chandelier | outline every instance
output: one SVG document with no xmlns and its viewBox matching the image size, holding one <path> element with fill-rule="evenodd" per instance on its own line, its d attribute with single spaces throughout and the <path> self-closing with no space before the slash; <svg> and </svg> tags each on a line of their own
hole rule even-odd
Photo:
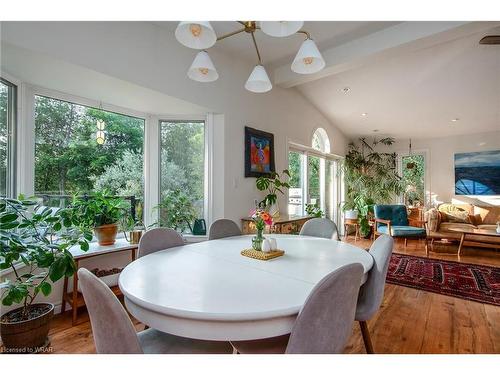
<svg viewBox="0 0 500 375">
<path fill-rule="evenodd" d="M 211 59 L 206 50 L 213 46 L 216 42 L 244 32 L 250 34 L 257 56 L 257 63 L 246 82 L 245 87 L 248 91 L 259 93 L 269 92 L 272 88 L 272 84 L 262 62 L 261 55 L 254 35 L 257 29 L 272 37 L 286 37 L 296 34 L 303 34 L 306 38 L 303 42 L 291 65 L 291 70 L 300 74 L 312 74 L 318 72 L 324 68 L 325 62 L 319 50 L 307 31 L 301 29 L 303 25 L 303 21 L 260 21 L 258 26 L 256 21 L 236 21 L 244 27 L 217 38 L 214 30 L 208 21 L 181 21 L 177 27 L 175 33 L 176 39 L 182 44 L 187 47 L 200 50 L 197 54 L 187 74 L 190 79 L 200 82 L 212 82 L 218 79 L 219 75 Z"/>
</svg>

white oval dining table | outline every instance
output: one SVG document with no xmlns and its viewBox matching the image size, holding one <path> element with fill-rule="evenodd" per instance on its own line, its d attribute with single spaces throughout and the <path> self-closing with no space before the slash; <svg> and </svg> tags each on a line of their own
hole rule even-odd
<svg viewBox="0 0 500 375">
<path fill-rule="evenodd" d="M 278 247 L 286 252 L 284 256 L 266 261 L 257 260 L 242 256 L 240 251 L 251 246 L 251 236 L 240 236 L 185 245 L 161 251 L 139 258 L 125 267 L 119 278 L 119 286 L 124 295 L 127 308 L 134 317 L 151 327 L 167 333 L 190 338 L 221 341 L 261 339 L 290 333 L 297 316 L 311 290 L 324 276 L 344 265 L 355 263 L 363 264 L 365 274 L 362 284 L 373 264 L 373 259 L 367 251 L 343 242 L 312 237 L 288 235 L 271 235 L 278 241 Z"/>
</svg>

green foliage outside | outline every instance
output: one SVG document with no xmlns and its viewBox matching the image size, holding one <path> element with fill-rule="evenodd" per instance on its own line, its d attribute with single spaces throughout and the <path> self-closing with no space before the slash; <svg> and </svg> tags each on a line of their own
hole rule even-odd
<svg viewBox="0 0 500 375">
<path fill-rule="evenodd" d="M 184 233 L 188 228 L 192 233 L 192 225 L 197 216 L 197 214 L 190 198 L 180 190 L 176 189 L 177 190 L 168 190 L 163 196 L 161 203 L 155 208 L 160 210 L 160 219 L 159 223 L 153 224 L 162 227 L 172 228 Z"/>
<path fill-rule="evenodd" d="M 410 206 L 423 205 L 425 204 L 425 188 L 424 184 L 425 166 L 424 155 L 411 155 L 402 157 L 403 184 L 405 189 L 404 196 L 405 204 Z M 409 163 L 414 168 L 407 168 Z"/>
<path fill-rule="evenodd" d="M 320 218 L 324 217 L 324 214 L 322 210 L 320 209 L 319 204 L 317 201 L 315 204 L 309 204 L 311 203 L 306 204 L 305 210 L 307 215 L 310 216 L 318 218 Z"/>
<path fill-rule="evenodd" d="M 5 196 L 6 194 L 7 165 L 7 121 L 8 99 L 8 87 L 0 82 L 0 196 Z"/>
</svg>

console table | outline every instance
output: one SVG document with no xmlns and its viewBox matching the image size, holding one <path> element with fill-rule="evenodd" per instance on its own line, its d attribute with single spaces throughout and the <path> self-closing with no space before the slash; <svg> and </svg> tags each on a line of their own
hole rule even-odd
<svg viewBox="0 0 500 375">
<path fill-rule="evenodd" d="M 270 233 L 283 234 L 299 234 L 300 231 L 305 222 L 314 217 L 309 216 L 297 216 L 281 215 L 280 217 L 274 220 L 273 224 L 270 229 Z M 242 219 L 242 234 L 255 234 L 256 230 L 255 225 L 252 219 L 248 217 Z"/>
<path fill-rule="evenodd" d="M 135 261 L 136 257 L 137 244 L 131 244 L 123 238 L 116 240 L 115 244 L 108 246 L 101 246 L 96 243 L 91 243 L 88 251 L 82 251 L 79 246 L 70 249 L 76 264 L 76 270 L 78 270 L 80 261 L 82 260 L 104 255 L 113 254 L 121 252 L 130 251 L 131 255 L 131 261 Z M 75 272 L 73 276 L 73 290 L 70 292 L 67 291 L 68 287 L 68 277 L 64 278 L 63 292 L 62 297 L 61 313 L 64 313 L 66 309 L 66 303 L 69 303 L 72 307 L 72 325 L 77 324 L 77 316 L 79 307 L 85 306 L 85 302 L 82 294 L 78 290 L 78 281 L 77 272 Z M 110 287 L 113 293 L 118 296 L 122 294 L 118 286 L 118 285 Z"/>
</svg>

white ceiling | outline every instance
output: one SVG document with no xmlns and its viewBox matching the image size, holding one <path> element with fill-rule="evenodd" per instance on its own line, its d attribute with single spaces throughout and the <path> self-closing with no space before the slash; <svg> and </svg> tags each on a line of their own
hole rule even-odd
<svg viewBox="0 0 500 375">
<path fill-rule="evenodd" d="M 399 54 L 394 57 L 383 58 L 366 65 L 297 86 L 298 90 L 347 135 L 354 136 L 371 134 L 375 128 L 382 134 L 393 136 L 397 138 L 425 138 L 494 131 L 500 131 L 500 46 L 491 46 L 479 45 L 478 41 L 486 33 L 480 33 L 423 49 Z M 341 90 L 346 86 L 351 90 L 346 94 Z M 455 118 L 460 121 L 451 122 Z"/>
<path fill-rule="evenodd" d="M 366 22 L 350 21 L 338 22 L 316 21 L 305 21 L 303 29 L 310 33 L 312 37 L 320 48 L 331 48 L 397 24 L 397 22 Z M 280 64 L 292 61 L 299 48 L 304 36 L 299 34 L 285 38 L 275 38 L 258 31 L 255 35 L 263 63 L 267 66 Z M 252 63 L 257 63 L 257 58 L 251 37 L 245 32 L 217 42 L 212 48 L 218 51 L 238 57 Z M 210 21 L 218 37 L 242 28 L 242 25 L 235 21 Z M 158 26 L 166 28 L 173 32 L 179 22 L 166 22 L 153 22 Z"/>
</svg>

